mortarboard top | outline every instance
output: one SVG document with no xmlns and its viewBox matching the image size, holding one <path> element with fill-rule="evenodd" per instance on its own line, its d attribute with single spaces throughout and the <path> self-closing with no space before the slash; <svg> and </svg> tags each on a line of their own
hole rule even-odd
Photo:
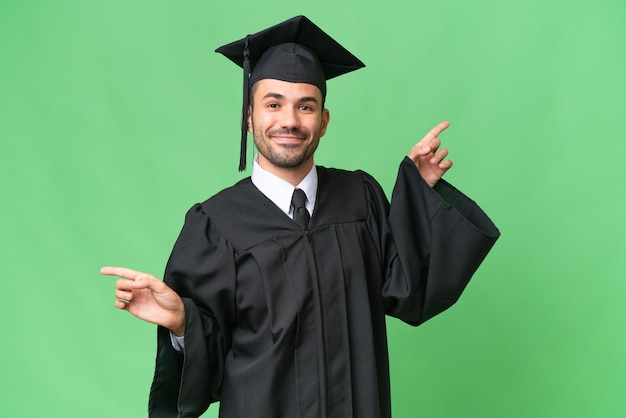
<svg viewBox="0 0 626 418">
<path fill-rule="evenodd" d="M 218 48 L 216 52 L 221 53 L 243 69 L 244 73 L 244 92 L 242 114 L 242 128 L 241 149 L 239 171 L 244 170 L 246 163 L 247 124 L 249 99 L 249 90 L 252 84 L 262 79 L 275 79 L 291 82 L 314 84 L 322 91 L 322 97 L 326 97 L 326 80 L 356 70 L 365 66 L 362 62 L 307 18 L 303 16 L 297 16 L 252 35 Z"/>
</svg>

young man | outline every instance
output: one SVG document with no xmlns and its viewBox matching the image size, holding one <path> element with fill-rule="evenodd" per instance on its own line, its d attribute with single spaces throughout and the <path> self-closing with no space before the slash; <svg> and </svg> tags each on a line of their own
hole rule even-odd
<svg viewBox="0 0 626 418">
<path fill-rule="evenodd" d="M 198 417 L 212 402 L 220 401 L 220 417 L 389 417 L 391 413 L 385 315 L 395 316 L 415 326 L 453 305 L 500 234 L 496 227 L 475 203 L 440 178 L 452 165 L 437 136 L 449 125 L 444 121 L 430 131 L 402 161 L 390 205 L 378 183 L 366 173 L 324 168 L 314 164 L 314 153 L 331 119 L 324 105 L 327 79 L 363 67 L 362 63 L 302 15 L 218 49 L 244 69 L 244 95 L 251 103 L 244 102 L 241 167 L 245 166 L 245 130 L 252 131 L 258 152 L 251 176 L 190 209 L 168 263 L 163 282 L 150 275 L 123 268 L 104 267 L 102 273 L 120 277 L 116 284 L 116 306 L 142 319 L 159 325 L 156 369 L 149 402 L 150 417 Z"/>
</svg>

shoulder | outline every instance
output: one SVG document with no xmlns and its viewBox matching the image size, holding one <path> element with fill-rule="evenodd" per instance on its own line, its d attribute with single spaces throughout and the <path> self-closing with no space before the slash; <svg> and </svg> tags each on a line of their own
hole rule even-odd
<svg viewBox="0 0 626 418">
<path fill-rule="evenodd" d="M 345 200 L 352 198 L 358 199 L 360 195 L 369 199 L 373 193 L 376 196 L 384 195 L 382 188 L 375 178 L 368 173 L 362 170 L 354 170 L 352 171 L 343 169 L 331 168 L 320 166 L 318 168 L 319 188 L 327 191 L 332 194 L 339 193 L 345 196 Z"/>
<path fill-rule="evenodd" d="M 378 184 L 376 180 L 368 173 L 362 170 L 348 170 L 336 168 L 330 168 L 322 166 L 318 166 L 317 169 L 319 178 L 321 183 L 325 184 L 325 186 L 332 184 L 339 186 L 354 186 L 365 183 L 373 183 Z"/>
<path fill-rule="evenodd" d="M 232 218 L 232 215 L 239 215 L 244 213 L 254 207 L 256 200 L 252 196 L 259 193 L 252 183 L 249 177 L 241 180 L 232 186 L 222 190 L 203 202 L 194 204 L 187 212 L 185 216 L 185 229 L 200 230 L 210 231 L 220 224 L 220 220 Z"/>
<path fill-rule="evenodd" d="M 239 202 L 244 202 L 249 200 L 249 196 L 257 191 L 252 182 L 250 177 L 246 177 L 235 184 L 234 185 L 222 190 L 200 204 L 202 208 L 209 211 L 222 206 Z"/>
<path fill-rule="evenodd" d="M 225 208 L 241 203 L 249 202 L 249 196 L 256 190 L 251 182 L 249 177 L 241 180 L 234 185 L 220 191 L 203 202 L 194 204 L 186 213 L 186 219 L 211 218 L 212 213 L 223 211 Z"/>
<path fill-rule="evenodd" d="M 372 207 L 376 206 L 385 201 L 385 196 L 377 182 L 373 177 L 364 171 L 360 170 L 351 171 L 347 170 L 318 166 L 318 191 L 316 207 L 317 215 L 316 221 L 322 224 L 328 223 L 330 224 L 363 221 L 370 216 Z"/>
</svg>

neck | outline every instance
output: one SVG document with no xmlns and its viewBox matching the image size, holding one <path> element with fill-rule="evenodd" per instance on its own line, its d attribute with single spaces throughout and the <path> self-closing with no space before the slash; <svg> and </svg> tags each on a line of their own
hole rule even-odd
<svg viewBox="0 0 626 418">
<path fill-rule="evenodd" d="M 283 168 L 272 164 L 259 153 L 258 159 L 258 163 L 260 167 L 295 186 L 301 183 L 302 181 L 310 171 L 314 164 L 313 157 L 298 166 L 291 168 Z"/>
</svg>

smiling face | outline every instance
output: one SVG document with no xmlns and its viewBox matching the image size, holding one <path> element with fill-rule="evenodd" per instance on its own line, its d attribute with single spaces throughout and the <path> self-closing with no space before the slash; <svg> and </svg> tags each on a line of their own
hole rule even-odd
<svg viewBox="0 0 626 418">
<path fill-rule="evenodd" d="M 324 134 L 330 118 L 328 110 L 323 108 L 322 94 L 318 87 L 305 83 L 294 83 L 271 79 L 264 79 L 255 83 L 252 89 L 251 106 L 248 122 L 249 130 L 253 133 L 256 146 L 259 152 L 258 162 L 261 167 L 291 182 L 296 181 L 300 176 L 304 177 L 313 165 L 313 156 L 321 138 Z"/>
</svg>

